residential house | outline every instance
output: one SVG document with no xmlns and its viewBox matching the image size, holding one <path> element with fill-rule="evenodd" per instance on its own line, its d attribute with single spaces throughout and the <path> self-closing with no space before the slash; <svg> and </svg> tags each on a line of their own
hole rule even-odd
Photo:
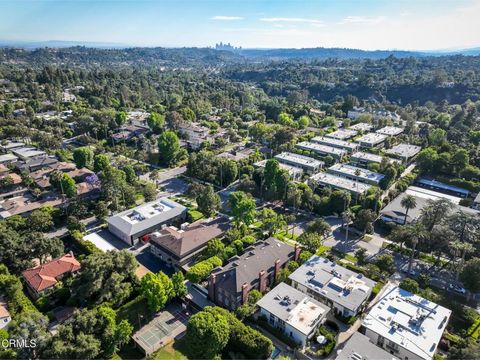
<svg viewBox="0 0 480 360">
<path fill-rule="evenodd" d="M 260 314 L 265 317 L 269 325 L 276 328 L 303 348 L 307 343 L 315 334 L 317 329 L 325 320 L 330 308 L 309 296 L 282 282 L 261 298 L 256 304 L 260 309 Z"/>
<path fill-rule="evenodd" d="M 377 130 L 376 133 L 392 137 L 396 136 L 402 133 L 403 133 L 404 129 L 399 127 L 389 126 L 387 126 Z"/>
<path fill-rule="evenodd" d="M 183 224 L 180 229 L 172 226 L 166 227 L 149 235 L 149 239 L 151 244 L 150 251 L 168 265 L 178 269 L 192 265 L 196 258 L 206 247 L 209 241 L 215 238 L 222 236 L 231 227 L 229 219 L 223 216 L 215 219 L 199 220 L 191 224 Z"/>
<path fill-rule="evenodd" d="M 321 172 L 310 177 L 309 181 L 317 186 L 324 187 L 330 187 L 334 189 L 345 190 L 356 196 L 363 195 L 371 188 L 371 184 L 366 184 L 359 181 L 355 181 L 347 178 L 334 175 L 329 173 Z"/>
<path fill-rule="evenodd" d="M 176 221 L 179 221 L 185 218 L 187 210 L 186 207 L 166 198 L 162 198 L 154 201 L 143 204 L 132 209 L 129 209 L 112 216 L 107 221 L 109 231 L 124 242 L 130 245 L 135 245 L 143 236 L 148 235 L 160 229 L 165 225 L 169 225 Z"/>
<path fill-rule="evenodd" d="M 386 222 L 393 222 L 399 224 L 412 223 L 419 219 L 422 213 L 423 208 L 428 205 L 429 201 L 435 201 L 443 198 L 453 203 L 453 211 L 461 211 L 468 214 L 474 214 L 472 215 L 480 214 L 480 211 L 467 207 L 459 205 L 461 198 L 423 188 L 415 186 L 409 186 L 406 191 L 402 193 L 385 206 L 380 212 L 380 219 Z M 413 209 L 409 209 L 407 214 L 406 210 L 402 205 L 402 200 L 408 195 L 415 197 L 416 205 Z"/>
<path fill-rule="evenodd" d="M 22 272 L 22 276 L 27 285 L 27 289 L 33 298 L 36 299 L 52 290 L 65 275 L 74 273 L 79 270 L 80 270 L 81 266 L 72 253 L 68 253 L 61 257 L 48 262 L 26 270 Z"/>
<path fill-rule="evenodd" d="M 303 173 L 303 169 L 302 168 L 287 164 L 283 163 L 279 163 L 280 170 L 281 169 L 286 170 L 289 174 L 293 180 L 298 180 L 302 177 Z M 268 161 L 269 160 L 262 160 L 252 164 L 257 168 L 265 168 Z"/>
<path fill-rule="evenodd" d="M 8 325 L 12 319 L 11 320 L 11 315 L 8 310 L 7 307 L 7 303 L 2 300 L 4 299 L 1 299 L 0 302 L 0 330 L 5 329 Z"/>
<path fill-rule="evenodd" d="M 188 122 L 184 122 L 178 127 L 178 132 L 185 138 L 188 145 L 193 149 L 197 149 L 206 141 L 213 143 L 214 141 L 214 137 L 210 135 L 210 129 L 204 126 L 194 123 Z"/>
<path fill-rule="evenodd" d="M 347 155 L 347 151 L 343 149 L 329 145 L 325 145 L 318 143 L 304 141 L 296 144 L 297 147 L 303 150 L 309 151 L 313 153 L 323 157 L 330 156 L 336 160 L 340 160 Z M 339 140 L 330 139 L 333 141 L 337 141 Z"/>
<path fill-rule="evenodd" d="M 335 138 L 331 138 L 327 137 L 318 136 L 311 139 L 311 142 L 324 145 L 329 146 L 347 151 L 348 153 L 352 153 L 358 149 L 358 144 Z"/>
<path fill-rule="evenodd" d="M 336 356 L 334 360 L 369 360 L 367 359 L 376 360 L 400 360 L 400 359 L 372 343 L 369 338 L 359 332 L 354 332 L 352 336 L 344 343 L 342 347 L 338 348 L 336 351 Z"/>
<path fill-rule="evenodd" d="M 360 146 L 362 148 L 370 148 L 379 147 L 383 146 L 383 144 L 388 137 L 389 136 L 381 134 L 375 133 L 368 133 L 364 135 L 363 135 L 359 138 L 355 140 Z"/>
<path fill-rule="evenodd" d="M 451 315 L 451 310 L 419 296 L 402 289 L 394 284 L 388 283 L 385 287 L 381 297 L 370 310 L 363 320 L 360 331 L 374 344 L 400 359 L 417 360 L 429 360 L 433 359 Z"/>
<path fill-rule="evenodd" d="M 219 305 L 232 310 L 236 309 L 241 305 L 247 302 L 249 292 L 254 289 L 264 292 L 273 286 L 276 277 L 289 261 L 297 259 L 300 253 L 300 246 L 293 247 L 272 237 L 264 241 L 260 241 L 246 248 L 243 254 L 232 257 L 225 266 L 214 269 L 208 279 L 208 289 L 209 299 Z"/>
<path fill-rule="evenodd" d="M 372 280 L 341 266 L 336 263 L 324 258 L 314 255 L 289 276 L 294 288 L 304 293 L 312 296 L 317 300 L 322 302 L 333 308 L 336 313 L 344 317 L 355 316 L 361 312 L 366 304 L 376 283 Z"/>
<path fill-rule="evenodd" d="M 422 148 L 419 146 L 407 144 L 398 144 L 387 150 L 386 151 L 387 154 L 401 160 L 405 163 L 410 163 L 418 154 L 421 150 Z"/>
<path fill-rule="evenodd" d="M 374 172 L 366 169 L 353 166 L 345 164 L 337 163 L 330 167 L 329 167 L 327 171 L 332 174 L 352 180 L 361 182 L 367 184 L 378 186 L 381 181 L 384 177 L 384 175 L 379 173 Z"/>
<path fill-rule="evenodd" d="M 356 136 L 359 133 L 355 130 L 349 129 L 341 129 L 334 131 L 325 135 L 326 137 L 335 139 L 340 140 L 345 140 L 350 139 Z"/>
</svg>

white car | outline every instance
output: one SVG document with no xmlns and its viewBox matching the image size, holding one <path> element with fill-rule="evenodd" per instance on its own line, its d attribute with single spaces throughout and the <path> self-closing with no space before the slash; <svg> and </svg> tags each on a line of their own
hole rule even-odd
<svg viewBox="0 0 480 360">
<path fill-rule="evenodd" d="M 466 291 L 463 287 L 453 284 L 449 284 L 448 288 L 450 289 L 448 290 L 461 294 L 465 294 L 466 292 Z"/>
</svg>

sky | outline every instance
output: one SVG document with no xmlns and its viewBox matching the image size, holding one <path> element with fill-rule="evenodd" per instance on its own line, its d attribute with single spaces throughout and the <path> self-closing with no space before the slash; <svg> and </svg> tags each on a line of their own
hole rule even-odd
<svg viewBox="0 0 480 360">
<path fill-rule="evenodd" d="M 115 43 L 136 46 L 159 46 L 172 47 L 195 46 L 213 46 L 220 41 L 247 48 L 345 47 L 370 50 L 379 49 L 429 50 L 450 49 L 460 49 L 480 46 L 480 0 L 0 0 L 0 41 L 47 41 L 52 40 Z"/>
</svg>

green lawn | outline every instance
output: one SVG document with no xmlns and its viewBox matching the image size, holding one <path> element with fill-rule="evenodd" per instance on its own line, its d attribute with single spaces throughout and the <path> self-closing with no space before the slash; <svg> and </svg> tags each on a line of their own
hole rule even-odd
<svg viewBox="0 0 480 360">
<path fill-rule="evenodd" d="M 189 211 L 188 209 L 188 218 L 192 221 L 190 222 L 194 222 L 198 220 L 203 218 L 205 216 L 202 213 L 196 210 L 194 210 L 190 209 Z"/>
<path fill-rule="evenodd" d="M 327 246 L 323 245 L 321 245 L 318 249 L 316 253 L 316 255 L 320 256 L 325 255 L 332 250 L 331 249 L 331 248 Z"/>
<path fill-rule="evenodd" d="M 299 235 L 293 234 L 293 237 L 291 233 L 292 232 L 288 232 L 282 231 L 277 233 L 273 236 L 280 240 L 285 242 L 289 242 L 287 241 L 290 240 L 296 241 Z"/>
<path fill-rule="evenodd" d="M 181 338 L 180 340 L 172 342 L 166 345 L 150 356 L 149 359 L 156 360 L 184 360 L 189 359 L 184 355 L 185 349 L 185 345 Z"/>
<path fill-rule="evenodd" d="M 133 300 L 119 308 L 117 311 L 118 322 L 125 319 L 128 320 L 131 325 L 134 326 L 134 331 L 137 331 L 140 327 L 145 325 L 148 322 L 152 320 L 153 316 L 152 312 L 148 308 L 146 300 L 141 297 L 138 297 Z"/>
<path fill-rule="evenodd" d="M 353 264 L 357 264 L 358 260 L 356 257 L 350 254 L 345 254 L 344 259 L 349 261 L 353 263 Z"/>
</svg>

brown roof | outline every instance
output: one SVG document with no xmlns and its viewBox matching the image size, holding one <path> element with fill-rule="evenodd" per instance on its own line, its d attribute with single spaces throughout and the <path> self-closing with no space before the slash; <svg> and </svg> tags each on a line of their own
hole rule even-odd
<svg viewBox="0 0 480 360">
<path fill-rule="evenodd" d="M 37 180 L 43 178 L 49 174 L 53 171 L 51 168 L 46 168 L 48 169 L 41 169 L 30 173 L 30 177 L 35 180 Z"/>
<path fill-rule="evenodd" d="M 93 174 L 93 171 L 90 170 L 86 168 L 80 168 L 82 169 L 77 169 L 70 171 L 67 173 L 70 177 L 75 178 Z"/>
<path fill-rule="evenodd" d="M 10 317 L 10 314 L 8 310 L 7 311 L 6 303 L 2 302 L 0 302 L 0 318 L 3 318 Z"/>
<path fill-rule="evenodd" d="M 49 167 L 53 170 L 67 171 L 71 171 L 76 169 L 76 165 L 72 163 L 64 162 L 59 162 L 57 163 L 52 165 Z"/>
<path fill-rule="evenodd" d="M 96 192 L 100 190 L 99 187 L 92 186 L 89 184 L 85 182 L 81 182 L 76 185 L 77 189 L 77 194 L 79 195 L 83 195 L 87 194 L 91 192 Z"/>
<path fill-rule="evenodd" d="M 42 178 L 35 181 L 37 186 L 41 188 L 47 188 L 51 186 L 51 184 L 49 178 Z"/>
<path fill-rule="evenodd" d="M 58 277 L 66 273 L 75 272 L 81 268 L 80 264 L 71 253 L 70 253 L 44 264 L 24 271 L 22 275 L 31 288 L 38 292 L 40 292 L 56 284 Z"/>
<path fill-rule="evenodd" d="M 30 197 L 26 196 L 21 196 L 14 198 L 8 199 L 0 203 L 0 208 L 4 209 L 1 214 L 6 216 L 0 216 L 1 217 L 6 217 L 18 214 L 23 214 L 35 210 L 44 206 L 57 206 L 63 203 L 63 200 L 59 197 L 53 195 L 44 199 L 36 201 Z M 4 210 L 9 214 L 2 214 Z"/>
<path fill-rule="evenodd" d="M 17 185 L 22 183 L 22 179 L 21 176 L 15 173 L 10 173 L 4 176 L 1 176 L 0 178 L 10 177 L 13 181 L 13 185 Z"/>
<path fill-rule="evenodd" d="M 221 235 L 230 228 L 230 223 L 227 218 L 221 217 L 213 220 L 201 220 L 191 224 L 184 230 L 176 230 L 175 228 L 169 227 L 162 229 L 156 236 L 152 234 L 152 244 L 166 249 L 180 258 L 187 254 L 199 249 L 206 245 L 209 241 Z"/>
<path fill-rule="evenodd" d="M 6 166 L 2 164 L 0 164 L 0 174 L 2 173 L 6 173 L 10 172 L 10 169 Z"/>
</svg>

